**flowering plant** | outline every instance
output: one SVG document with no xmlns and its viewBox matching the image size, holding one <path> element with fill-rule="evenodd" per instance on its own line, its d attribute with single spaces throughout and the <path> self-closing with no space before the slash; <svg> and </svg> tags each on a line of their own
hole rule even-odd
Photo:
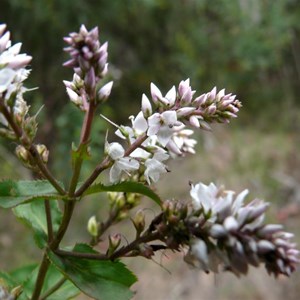
<svg viewBox="0 0 300 300">
<path fill-rule="evenodd" d="M 281 224 L 264 224 L 264 215 L 269 204 L 257 199 L 245 204 L 246 190 L 238 194 L 212 184 L 206 185 L 202 183 L 190 184 L 190 194 L 192 201 L 162 200 L 152 187 L 169 170 L 167 165 L 168 159 L 195 153 L 196 140 L 192 138 L 195 129 L 210 130 L 212 122 L 225 123 L 236 117 L 241 105 L 236 96 L 214 88 L 210 92 L 199 95 L 192 89 L 189 78 L 180 82 L 178 88 L 174 86 L 164 95 L 155 84 L 151 83 L 150 96 L 142 95 L 141 110 L 136 116 L 130 117 L 131 125 L 117 125 L 103 116 L 109 122 L 115 125 L 116 141 L 110 141 L 111 137 L 106 136 L 104 154 L 92 172 L 83 182 L 79 182 L 81 168 L 89 152 L 90 136 L 96 109 L 108 100 L 114 83 L 107 82 L 108 62 L 108 43 L 99 43 L 97 27 L 89 31 L 82 25 L 78 33 L 72 33 L 64 39 L 68 46 L 64 49 L 71 57 L 64 65 L 73 69 L 74 73 L 72 81 L 64 81 L 69 99 L 84 115 L 79 145 L 72 148 L 72 161 L 73 171 L 67 188 L 57 180 L 47 166 L 49 152 L 46 146 L 35 142 L 37 127 L 36 116 L 29 116 L 29 107 L 22 95 L 29 90 L 22 85 L 30 72 L 27 67 L 33 57 L 20 53 L 21 43 L 11 45 L 10 34 L 3 23 L 0 28 L 0 135 L 17 143 L 16 154 L 19 160 L 36 175 L 37 180 L 27 181 L 17 181 L 5 180 L 0 182 L 0 207 L 4 209 L 12 208 L 15 215 L 31 227 L 38 247 L 43 250 L 43 258 L 40 264 L 23 267 L 8 273 L 0 272 L 0 299 L 73 299 L 80 291 L 95 299 L 130 299 L 133 294 L 130 287 L 137 279 L 119 259 L 140 256 L 150 259 L 159 250 L 183 251 L 185 262 L 206 272 L 230 271 L 238 276 L 247 274 L 250 265 L 256 267 L 263 263 L 268 272 L 276 277 L 281 274 L 289 276 L 296 268 L 299 258 L 299 252 L 290 240 L 293 235 L 283 231 Z M 85 196 L 106 191 L 110 204 L 107 219 L 99 220 L 94 216 L 89 219 L 87 227 L 92 240 L 88 243 L 80 243 L 63 248 L 61 243 L 68 228 L 77 203 L 84 200 Z M 125 218 L 131 218 L 135 232 L 135 238 L 125 244 L 120 233 L 110 235 L 106 238 L 104 234 L 110 226 Z M 152 199 L 161 211 L 146 225 L 144 210 L 139 210 L 133 215 L 129 213 L 140 203 L 142 195 Z M 99 177 L 105 170 L 109 170 L 109 183 L 100 182 Z M 106 250 L 100 253 L 98 245 L 103 243 L 107 242 Z"/>
</svg>

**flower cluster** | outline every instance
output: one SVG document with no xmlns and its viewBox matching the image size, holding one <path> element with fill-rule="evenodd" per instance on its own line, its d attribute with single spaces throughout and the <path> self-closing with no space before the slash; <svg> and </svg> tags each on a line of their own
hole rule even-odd
<svg viewBox="0 0 300 300">
<path fill-rule="evenodd" d="M 299 252 L 296 248 L 296 244 L 290 241 L 292 234 L 282 231 L 282 226 L 277 224 L 263 224 L 264 214 L 268 204 L 260 200 L 256 199 L 245 205 L 244 200 L 248 192 L 247 189 L 235 197 L 233 191 L 225 191 L 221 188 L 216 187 L 214 184 L 206 185 L 200 183 L 191 187 L 191 194 L 193 201 L 193 224 L 189 227 L 191 232 L 190 241 L 190 248 L 185 260 L 194 265 L 198 265 L 207 272 L 210 271 L 217 272 L 220 265 L 223 265 L 224 270 L 228 270 L 239 276 L 241 274 L 246 274 L 248 270 L 248 264 L 257 267 L 260 263 L 264 263 L 267 271 L 277 277 L 280 273 L 288 276 L 296 269 L 296 264 L 300 262 L 299 257 Z"/>
<path fill-rule="evenodd" d="M 64 38 L 64 40 L 69 46 L 64 49 L 71 57 L 71 59 L 64 63 L 64 66 L 73 68 L 74 72 L 73 81 L 64 81 L 68 95 L 71 101 L 83 111 L 87 110 L 89 102 L 93 101 L 100 102 L 104 102 L 110 94 L 113 82 L 109 82 L 101 87 L 98 86 L 101 79 L 107 74 L 108 66 L 107 60 L 108 54 L 107 50 L 108 46 L 107 42 L 101 45 L 98 36 L 98 28 L 96 27 L 89 31 L 82 24 L 79 33 L 72 32 L 69 36 Z"/>
<path fill-rule="evenodd" d="M 181 81 L 177 89 L 173 86 L 164 97 L 155 84 L 151 83 L 151 101 L 144 93 L 142 97 L 141 110 L 135 117 L 131 116 L 132 126 L 120 126 L 116 132 L 117 136 L 127 140 L 130 150 L 129 156 L 136 158 L 131 162 L 136 166 L 136 161 L 140 161 L 140 168 L 136 168 L 128 164 L 127 173 L 130 174 L 132 169 L 137 170 L 144 175 L 147 182 L 149 183 L 158 181 L 160 174 L 167 172 L 168 168 L 163 162 L 170 157 L 183 156 L 188 153 L 195 153 L 194 148 L 197 142 L 191 138 L 194 132 L 190 127 L 210 130 L 210 123 L 217 122 L 227 123 L 232 118 L 236 117 L 236 114 L 241 106 L 240 102 L 231 94 L 225 94 L 224 89 L 217 93 L 215 87 L 211 92 L 203 94 L 193 99 L 195 93 L 190 85 L 189 79 Z M 122 178 L 119 175 L 111 179 L 114 183 Z"/>
<path fill-rule="evenodd" d="M 22 127 L 30 138 L 34 138 L 36 131 L 36 126 L 34 118 L 27 117 L 29 107 L 23 97 L 23 93 L 28 90 L 23 85 L 24 80 L 28 77 L 30 71 L 25 69 L 32 59 L 32 57 L 20 52 L 22 44 L 18 43 L 13 46 L 10 39 L 10 32 L 6 30 L 6 25 L 1 23 L 0 28 L 0 100 L 2 105 L 8 109 L 8 113 L 12 115 L 16 123 Z M 2 107 L 0 115 L 0 123 L 4 126 L 1 129 L 1 134 L 9 138 L 14 139 L 16 134 L 10 129 L 10 127 Z"/>
</svg>

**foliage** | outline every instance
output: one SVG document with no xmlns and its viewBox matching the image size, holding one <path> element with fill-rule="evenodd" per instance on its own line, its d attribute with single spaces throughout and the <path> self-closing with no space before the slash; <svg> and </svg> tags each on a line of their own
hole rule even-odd
<svg viewBox="0 0 300 300">
<path fill-rule="evenodd" d="M 4 209 L 12 208 L 15 216 L 31 228 L 37 245 L 43 253 L 41 264 L 26 266 L 8 273 L 0 272 L 0 297 L 7 299 L 71 299 L 81 292 L 95 299 L 129 299 L 134 295 L 130 289 L 137 278 L 119 259 L 140 256 L 150 260 L 159 250 L 183 251 L 187 263 L 206 272 L 230 271 L 237 276 L 246 275 L 250 266 L 257 267 L 263 263 L 269 274 L 290 276 L 299 262 L 299 252 L 291 239 L 293 235 L 283 230 L 280 224 L 264 224 L 265 212 L 269 204 L 257 199 L 245 204 L 248 189 L 236 194 L 212 183 L 208 185 L 202 183 L 190 184 L 191 201 L 163 200 L 152 188 L 168 170 L 167 160 L 195 153 L 196 140 L 192 138 L 195 130 L 210 130 L 213 123 L 227 124 L 238 115 L 241 103 L 234 95 L 214 87 L 211 91 L 197 95 L 190 83 L 190 79 L 180 81 L 177 87 L 173 86 L 165 94 L 152 82 L 150 86 L 150 97 L 143 93 L 139 113 L 130 117 L 131 125 L 118 125 L 102 114 L 103 119 L 116 127 L 114 139 L 109 135 L 102 136 L 103 154 L 95 156 L 91 152 L 92 125 L 96 115 L 97 108 L 105 106 L 113 87 L 108 67 L 108 44 L 100 42 L 98 28 L 89 30 L 83 25 L 63 39 L 68 46 L 63 49 L 70 55 L 64 66 L 74 69 L 72 81 L 64 81 L 67 97 L 83 116 L 79 144 L 72 143 L 70 159 L 72 171 L 67 180 L 67 189 L 48 167 L 49 151 L 45 144 L 36 144 L 37 128 L 37 116 L 29 113 L 29 106 L 22 95 L 30 90 L 23 85 L 31 71 L 27 69 L 33 57 L 21 52 L 21 43 L 12 45 L 5 23 L 0 25 L 0 136 L 17 144 L 15 152 L 20 162 L 40 180 L 24 181 L 3 180 L 0 184 L 0 207 Z M 99 221 L 95 215 L 90 218 L 87 227 L 91 240 L 88 244 L 79 243 L 63 248 L 62 243 L 79 201 L 87 201 L 85 196 L 106 192 L 110 206 L 106 216 Z M 124 242 L 121 233 L 111 234 L 106 238 L 104 234 L 110 227 L 124 219 L 130 219 L 134 228 L 135 238 Z M 138 210 L 133 216 L 132 211 L 142 200 L 145 195 L 159 205 L 159 213 L 147 223 L 144 210 Z M 173 5 L 163 1 L 143 1 L 132 6 L 138 10 L 142 4 L 167 13 L 173 13 Z M 93 171 L 84 176 L 84 180 L 80 183 L 81 167 L 94 156 Z M 207 9 L 204 2 L 187 2 L 202 9 Z M 219 7 L 211 6 L 206 13 L 215 16 Z M 106 171 L 109 184 L 99 177 Z M 31 7 L 32 1 L 24 1 L 24 9 Z M 159 46 L 168 49 L 168 38 Z M 100 244 L 107 249 L 100 251 L 95 250 Z M 53 10 L 55 2 L 45 1 Z M 48 10 L 42 17 L 53 17 Z M 166 24 L 162 21 L 162 29 L 170 30 Z M 166 67 L 170 61 L 162 60 L 162 66 Z M 144 71 L 149 66 L 145 62 Z M 256 62 L 259 69 L 260 62 Z"/>
</svg>

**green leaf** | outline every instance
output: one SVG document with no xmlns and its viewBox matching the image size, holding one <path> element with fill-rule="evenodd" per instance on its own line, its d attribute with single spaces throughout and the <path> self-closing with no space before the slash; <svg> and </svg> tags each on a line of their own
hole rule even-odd
<svg viewBox="0 0 300 300">
<path fill-rule="evenodd" d="M 8 180 L 0 182 L 0 207 L 5 208 L 11 208 L 21 204 L 27 203 L 36 200 L 55 199 L 62 198 L 48 181 L 16 181 Z"/>
<path fill-rule="evenodd" d="M 2 279 L 6 287 L 9 291 L 16 287 L 21 285 L 25 282 L 30 278 L 32 272 L 36 267 L 37 269 L 37 264 L 30 264 L 14 270 L 8 273 L 0 272 L 0 286 L 1 284 Z M 22 299 L 28 299 L 26 297 Z M 20 299 L 22 298 L 17 298 Z"/>
<path fill-rule="evenodd" d="M 0 272 L 0 287 L 3 286 L 9 289 L 11 289 L 15 286 L 17 285 L 15 280 L 14 280 L 13 276 L 12 276 L 9 274 L 5 272 Z"/>
<path fill-rule="evenodd" d="M 61 285 L 59 289 L 54 292 L 54 293 L 47 297 L 47 300 L 52 300 L 73 299 L 80 292 L 73 283 L 66 279 L 66 281 Z M 64 277 L 59 270 L 52 265 L 50 265 L 47 272 L 43 286 L 42 292 L 41 293 L 41 297 L 45 293 L 51 288 L 59 282 L 64 279 Z M 39 269 L 37 266 L 31 273 L 27 280 L 23 284 L 23 292 L 18 300 L 30 300 L 34 289 Z"/>
<path fill-rule="evenodd" d="M 136 193 L 141 194 L 148 197 L 161 206 L 162 202 L 160 198 L 152 189 L 141 183 L 128 181 L 123 182 L 111 185 L 107 185 L 107 186 L 100 183 L 94 185 L 88 188 L 84 194 L 84 195 L 88 195 L 101 192 L 119 192 Z"/>
<path fill-rule="evenodd" d="M 49 258 L 53 264 L 84 293 L 96 300 L 127 300 L 132 298 L 133 293 L 129 288 L 136 280 L 135 275 L 130 271 L 126 267 L 123 263 L 119 262 L 91 260 L 83 258 L 67 257 L 59 257 L 52 252 L 48 252 Z M 75 247 L 73 251 L 85 253 L 97 253 L 90 246 L 81 244 Z"/>
<path fill-rule="evenodd" d="M 30 203 L 24 204 L 14 208 L 13 211 L 16 216 L 27 225 L 32 228 L 35 234 L 35 238 L 37 245 L 41 248 L 44 248 L 48 233 L 44 202 L 42 201 L 36 201 Z M 62 218 L 62 214 L 58 205 L 57 201 L 50 201 L 49 203 L 51 211 L 53 230 L 55 233 L 58 229 Z"/>
</svg>

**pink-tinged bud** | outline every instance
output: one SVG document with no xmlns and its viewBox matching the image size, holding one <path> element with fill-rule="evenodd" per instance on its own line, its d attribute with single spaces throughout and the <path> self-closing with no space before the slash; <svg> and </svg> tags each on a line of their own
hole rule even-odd
<svg viewBox="0 0 300 300">
<path fill-rule="evenodd" d="M 9 52 L 10 54 L 17 55 L 19 54 L 21 49 L 22 43 L 16 43 L 16 44 L 10 47 Z"/>
<path fill-rule="evenodd" d="M 266 240 L 260 240 L 257 244 L 257 250 L 259 254 L 264 254 L 271 251 L 275 250 L 275 246 L 270 241 Z"/>
<path fill-rule="evenodd" d="M 75 88 L 73 84 L 73 82 L 69 81 L 63 80 L 63 82 L 66 88 L 73 89 Z"/>
<path fill-rule="evenodd" d="M 197 106 L 198 107 L 205 103 L 207 99 L 207 94 L 203 94 L 199 96 L 194 99 L 193 104 Z"/>
<path fill-rule="evenodd" d="M 174 85 L 167 93 L 165 97 L 165 98 L 168 102 L 168 104 L 170 107 L 174 105 L 176 98 L 176 89 Z"/>
<path fill-rule="evenodd" d="M 227 217 L 224 221 L 224 224 L 223 224 L 226 230 L 230 232 L 235 231 L 238 229 L 239 225 L 235 218 L 232 216 Z"/>
<path fill-rule="evenodd" d="M 225 95 L 225 89 L 223 89 L 219 91 L 216 97 L 217 97 L 217 101 L 218 100 L 222 99 Z"/>
<path fill-rule="evenodd" d="M 198 128 L 200 127 L 200 123 L 198 118 L 194 115 L 190 117 L 189 120 L 190 125 L 194 127 Z"/>
<path fill-rule="evenodd" d="M 195 110 L 197 109 L 193 107 L 184 107 L 179 109 L 176 112 L 178 118 L 180 117 L 184 117 L 189 115 Z"/>
<path fill-rule="evenodd" d="M 13 60 L 12 61 L 8 63 L 7 67 L 14 69 L 18 69 L 23 68 L 29 64 L 32 59 L 32 57 L 30 56 L 24 55 L 26 54 L 23 54 L 15 56 Z"/>
<path fill-rule="evenodd" d="M 113 83 L 113 81 L 111 81 L 109 82 L 102 87 L 98 92 L 97 96 L 97 100 L 100 102 L 102 102 L 106 101 L 110 94 L 112 89 Z"/>
<path fill-rule="evenodd" d="M 72 59 L 69 60 L 64 63 L 63 64 L 64 67 L 71 67 L 71 68 L 75 67 L 77 63 L 76 64 L 76 60 Z"/>
<path fill-rule="evenodd" d="M 215 99 L 216 97 L 216 92 L 217 90 L 215 86 L 211 91 L 212 92 L 207 93 L 209 94 L 208 97 L 210 101 Z"/>
<path fill-rule="evenodd" d="M 210 126 L 207 122 L 201 120 L 199 123 L 200 123 L 200 128 L 207 131 L 211 131 L 212 130 Z"/>
<path fill-rule="evenodd" d="M 107 53 L 108 47 L 108 42 L 104 42 L 106 43 L 103 43 L 99 49 L 99 54 L 100 52 L 101 56 L 106 53 Z"/>
<path fill-rule="evenodd" d="M 96 83 L 96 80 L 94 68 L 92 67 L 87 73 L 84 80 L 86 88 L 87 93 L 88 93 L 91 97 L 94 92 L 95 87 Z"/>
<path fill-rule="evenodd" d="M 100 75 L 101 78 L 105 77 L 108 71 L 108 64 L 107 62 L 104 66 L 102 71 Z"/>
<path fill-rule="evenodd" d="M 71 37 L 64 37 L 63 40 L 68 44 L 72 44 L 73 40 Z"/>
<path fill-rule="evenodd" d="M 66 90 L 69 97 L 71 101 L 77 105 L 78 105 L 82 104 L 82 100 L 80 96 L 74 91 L 70 88 L 67 87 Z"/>
<path fill-rule="evenodd" d="M 215 104 L 213 104 L 209 106 L 207 110 L 207 113 L 210 115 L 212 115 L 216 112 L 217 108 Z"/>
<path fill-rule="evenodd" d="M 79 33 L 80 32 L 83 36 L 84 34 L 84 36 L 88 34 L 88 31 L 84 24 L 83 23 L 80 27 Z"/>
<path fill-rule="evenodd" d="M 227 236 L 228 232 L 227 231 L 222 225 L 218 224 L 214 224 L 211 228 L 210 231 L 210 235 L 214 238 L 221 238 Z"/>
<path fill-rule="evenodd" d="M 156 104 L 163 98 L 161 91 L 158 88 L 154 83 L 151 83 L 150 86 L 151 94 L 153 102 Z"/>
<path fill-rule="evenodd" d="M 282 230 L 283 226 L 279 224 L 268 224 L 266 225 L 257 231 L 258 235 L 262 237 L 270 235 L 274 235 L 273 234 Z"/>
<path fill-rule="evenodd" d="M 8 31 L 3 35 L 1 36 L 0 41 L 0 53 L 4 51 L 7 47 L 9 43 L 10 37 L 10 32 Z"/>
<path fill-rule="evenodd" d="M 141 109 L 143 113 L 145 118 L 147 118 L 152 115 L 152 107 L 150 101 L 146 95 L 144 94 L 143 93 L 142 98 Z"/>
<path fill-rule="evenodd" d="M 190 80 L 189 78 L 184 81 L 183 80 L 179 83 L 178 92 L 180 99 L 186 92 L 186 90 L 190 88 Z"/>
<path fill-rule="evenodd" d="M 121 242 L 121 235 L 119 234 L 113 234 L 115 235 L 110 236 L 112 235 L 109 236 L 109 244 L 108 255 L 112 255 L 117 248 L 118 248 Z"/>
<path fill-rule="evenodd" d="M 2 36 L 5 31 L 7 27 L 7 25 L 5 24 L 0 24 L 0 36 Z"/>
<path fill-rule="evenodd" d="M 145 244 L 140 244 L 139 247 L 140 255 L 146 258 L 151 259 L 151 258 L 154 254 L 153 247 L 152 249 L 151 245 Z"/>
</svg>

